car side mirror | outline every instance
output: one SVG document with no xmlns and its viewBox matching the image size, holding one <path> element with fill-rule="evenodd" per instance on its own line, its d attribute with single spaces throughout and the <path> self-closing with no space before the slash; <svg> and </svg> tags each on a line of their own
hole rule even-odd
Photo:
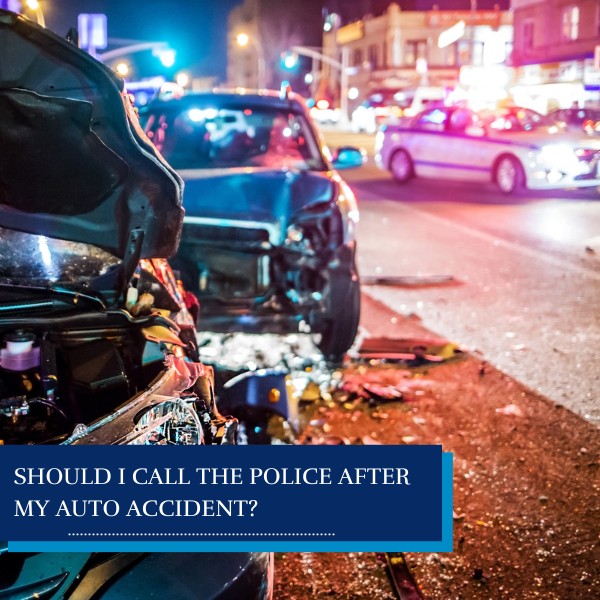
<svg viewBox="0 0 600 600">
<path fill-rule="evenodd" d="M 362 150 L 354 147 L 345 147 L 345 146 L 337 149 L 334 154 L 332 161 L 334 168 L 339 169 L 343 169 L 356 168 L 362 166 L 366 160 L 366 156 Z"/>
<path fill-rule="evenodd" d="M 483 127 L 476 125 L 469 125 L 465 130 L 465 134 L 469 136 L 476 137 L 483 137 L 485 134 L 485 130 Z"/>
</svg>

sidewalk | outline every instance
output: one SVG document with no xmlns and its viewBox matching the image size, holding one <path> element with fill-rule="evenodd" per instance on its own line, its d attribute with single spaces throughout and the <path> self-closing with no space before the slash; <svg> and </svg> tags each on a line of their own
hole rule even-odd
<svg viewBox="0 0 600 600">
<path fill-rule="evenodd" d="M 440 444 L 454 455 L 454 552 L 447 554 L 409 554 L 406 558 L 425 597 L 442 600 L 458 598 L 481 600 L 500 599 L 590 600 L 600 597 L 600 550 L 598 524 L 600 520 L 600 432 L 583 419 L 537 395 L 485 362 L 481 357 L 467 355 L 463 358 L 406 374 L 405 368 L 391 366 L 349 367 L 344 376 L 376 377 L 380 382 L 404 388 L 404 401 L 374 407 L 339 404 L 322 409 L 319 419 L 307 434 L 337 436 L 390 444 Z M 325 554 L 303 553 L 276 556 L 276 599 L 332 598 L 341 599 L 368 598 L 373 600 L 394 598 L 386 588 L 382 565 L 373 554 Z M 363 294 L 363 318 L 370 323 L 370 335 L 397 338 L 431 336 L 415 319 L 396 315 L 368 296 Z M 377 519 L 376 498 L 372 506 L 356 508 L 356 518 Z"/>
</svg>

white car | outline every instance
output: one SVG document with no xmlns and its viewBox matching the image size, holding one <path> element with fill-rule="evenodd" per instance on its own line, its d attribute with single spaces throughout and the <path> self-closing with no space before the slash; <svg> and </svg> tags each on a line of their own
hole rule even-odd
<svg viewBox="0 0 600 600">
<path fill-rule="evenodd" d="M 463 106 L 442 106 L 429 109 L 398 125 L 383 126 L 376 136 L 376 161 L 379 167 L 390 171 L 397 181 L 403 183 L 416 176 L 455 179 L 465 181 L 494 182 L 502 193 L 511 194 L 523 187 L 535 189 L 600 186 L 600 139 L 577 133 L 566 132 L 550 119 L 530 109 L 511 107 L 477 113 Z"/>
<path fill-rule="evenodd" d="M 339 124 L 341 112 L 339 108 L 334 108 L 327 104 L 322 107 L 316 105 L 310 108 L 310 115 L 315 123 L 319 125 L 334 125 Z"/>
</svg>

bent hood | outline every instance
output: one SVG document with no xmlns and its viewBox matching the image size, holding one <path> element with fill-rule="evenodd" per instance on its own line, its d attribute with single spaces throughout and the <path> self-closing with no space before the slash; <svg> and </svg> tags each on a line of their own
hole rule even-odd
<svg viewBox="0 0 600 600">
<path fill-rule="evenodd" d="M 18 15 L 0 9 L 0 190 L 0 226 L 36 234 L 95 245 L 124 260 L 126 265 L 132 265 L 141 257 L 167 257 L 174 254 L 178 245 L 183 216 L 181 202 L 182 182 L 168 164 L 160 157 L 139 126 L 135 113 L 123 91 L 122 81 L 104 65 L 62 38 Z"/>
<path fill-rule="evenodd" d="M 228 221 L 248 221 L 272 224 L 283 229 L 293 216 L 303 209 L 320 204 L 335 202 L 335 183 L 323 172 L 317 172 L 290 170 L 280 170 L 261 168 L 236 168 L 234 169 L 194 170 L 179 171 L 185 182 L 185 203 L 186 217 L 220 220 L 224 225 Z"/>
</svg>

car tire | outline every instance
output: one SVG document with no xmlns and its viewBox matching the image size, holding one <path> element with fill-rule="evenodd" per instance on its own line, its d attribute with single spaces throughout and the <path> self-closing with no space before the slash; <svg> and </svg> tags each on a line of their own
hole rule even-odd
<svg viewBox="0 0 600 600">
<path fill-rule="evenodd" d="M 520 162 L 515 157 L 508 155 L 500 157 L 496 165 L 494 173 L 494 178 L 497 186 L 500 192 L 506 195 L 512 195 L 520 189 L 524 187 L 524 172 Z"/>
<path fill-rule="evenodd" d="M 315 339 L 315 343 L 329 364 L 336 366 L 342 363 L 348 349 L 352 346 L 358 330 L 361 306 L 360 283 L 356 265 L 353 259 L 351 270 L 340 269 L 330 270 L 330 280 L 328 288 L 324 296 L 325 314 L 322 320 L 322 325 L 318 329 L 318 339 Z"/>
<path fill-rule="evenodd" d="M 402 149 L 400 149 L 394 152 L 390 160 L 389 169 L 395 180 L 400 183 L 404 183 L 410 180 L 414 175 L 414 169 L 412 160 L 408 152 Z"/>
</svg>

